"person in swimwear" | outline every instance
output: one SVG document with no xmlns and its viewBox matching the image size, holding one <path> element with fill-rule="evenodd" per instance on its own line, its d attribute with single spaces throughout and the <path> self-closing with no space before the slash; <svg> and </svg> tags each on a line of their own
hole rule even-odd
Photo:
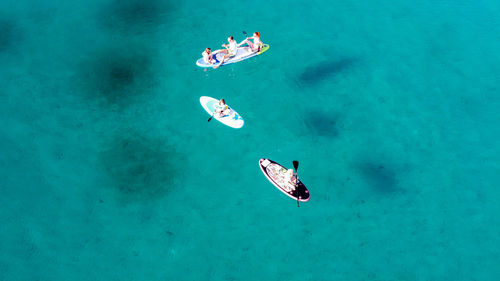
<svg viewBox="0 0 500 281">
<path fill-rule="evenodd" d="M 219 118 L 222 117 L 229 115 L 230 111 L 229 107 L 225 104 L 225 100 L 224 99 L 220 99 L 220 101 L 215 106 L 215 114 L 216 112 L 219 116 Z"/>
<path fill-rule="evenodd" d="M 204 52 L 202 53 L 203 59 L 206 63 L 211 64 L 213 64 L 219 61 L 216 59 L 216 55 L 217 51 L 213 52 L 212 53 L 210 48 L 206 48 Z"/>
<path fill-rule="evenodd" d="M 219 51 L 226 54 L 224 56 L 223 58 L 218 65 L 217 65 L 212 68 L 216 69 L 227 59 L 235 56 L 237 51 L 237 44 L 233 37 L 234 36 L 229 36 L 228 39 L 228 44 L 224 44 L 221 46 L 227 48 L 224 50 Z"/>
<path fill-rule="evenodd" d="M 252 37 L 248 37 L 240 43 L 239 42 L 238 46 L 245 44 L 247 44 L 253 52 L 257 52 L 260 51 L 263 46 L 263 44 L 260 39 L 260 32 L 254 32 Z M 253 38 L 253 42 L 249 40 Z"/>
<path fill-rule="evenodd" d="M 285 181 L 285 190 L 288 192 L 293 191 L 296 189 L 297 179 L 297 175 L 298 174 L 294 173 L 293 169 L 288 169 L 286 172 L 284 177 Z"/>
</svg>

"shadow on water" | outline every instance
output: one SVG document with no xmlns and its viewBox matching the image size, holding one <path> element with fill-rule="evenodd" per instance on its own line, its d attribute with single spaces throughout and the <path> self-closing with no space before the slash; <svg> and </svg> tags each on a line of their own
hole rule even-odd
<svg viewBox="0 0 500 281">
<path fill-rule="evenodd" d="M 299 82 L 307 86 L 312 86 L 317 84 L 329 78 L 333 78 L 336 75 L 352 67 L 358 60 L 354 58 L 347 57 L 338 60 L 334 60 L 317 64 L 306 68 L 299 76 Z"/>
<path fill-rule="evenodd" d="M 338 136 L 339 132 L 337 127 L 338 117 L 335 113 L 326 112 L 322 111 L 311 111 L 306 114 L 305 119 L 305 124 L 309 132 L 316 136 L 327 137 L 333 138 Z"/>
<path fill-rule="evenodd" d="M 125 107 L 135 102 L 142 97 L 150 90 L 155 82 L 155 78 L 153 69 L 153 59 L 154 55 L 153 51 L 139 45 L 124 43 L 122 48 L 114 46 L 105 48 L 92 54 L 90 58 L 81 63 L 80 73 L 81 87 L 87 94 L 89 98 L 98 101 L 103 101 L 110 105 L 117 105 L 121 107 Z"/>
<path fill-rule="evenodd" d="M 392 193 L 402 191 L 402 188 L 399 187 L 396 177 L 396 173 L 394 169 L 380 163 L 370 162 L 366 162 L 362 163 L 358 163 L 355 167 L 366 181 L 370 185 L 377 191 L 381 193 Z"/>
<path fill-rule="evenodd" d="M 100 17 L 104 26 L 114 31 L 125 32 L 135 32 L 155 27 L 157 25 L 168 20 L 168 16 L 173 11 L 174 6 L 170 0 L 152 0 L 148 1 L 138 0 L 115 0 L 103 8 L 101 12 Z"/>
<path fill-rule="evenodd" d="M 148 137 L 135 132 L 121 131 L 124 135 L 118 135 L 101 150 L 100 159 L 105 171 L 111 179 L 113 185 L 119 193 L 119 197 L 127 202 L 136 201 L 148 201 L 162 198 L 168 195 L 174 186 L 174 182 L 178 174 L 178 170 L 175 164 L 179 157 L 173 146 L 168 146 L 166 140 Z"/>
</svg>

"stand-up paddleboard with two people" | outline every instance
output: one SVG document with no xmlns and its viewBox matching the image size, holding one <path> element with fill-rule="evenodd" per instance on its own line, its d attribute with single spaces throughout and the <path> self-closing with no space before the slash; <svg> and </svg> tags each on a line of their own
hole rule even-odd
<svg viewBox="0 0 500 281">
<path fill-rule="evenodd" d="M 217 99 L 206 96 L 200 97 L 200 102 L 202 106 L 211 117 L 207 120 L 209 122 L 214 118 L 220 122 L 230 127 L 235 128 L 241 128 L 244 124 L 244 120 L 236 111 L 226 104 L 224 99 L 217 100 Z"/>
<path fill-rule="evenodd" d="M 268 180 L 277 188 L 282 192 L 288 196 L 298 201 L 305 202 L 310 200 L 310 194 L 308 190 L 298 177 L 296 172 L 298 168 L 298 161 L 292 161 L 295 169 L 295 174 L 292 169 L 288 169 L 276 162 L 272 160 L 263 158 L 259 160 L 259 165 L 262 171 Z"/>
<path fill-rule="evenodd" d="M 263 44 L 260 39 L 260 33 L 256 32 L 252 37 L 248 37 L 238 44 L 237 44 L 232 35 L 228 37 L 228 44 L 221 45 L 226 49 L 220 49 L 212 52 L 210 48 L 206 48 L 202 55 L 202 57 L 196 61 L 197 66 L 202 67 L 212 67 L 215 69 L 223 65 L 234 63 L 262 54 L 269 49 L 269 44 Z M 254 41 L 250 41 L 251 38 Z M 244 32 L 245 36 L 246 32 Z"/>
</svg>

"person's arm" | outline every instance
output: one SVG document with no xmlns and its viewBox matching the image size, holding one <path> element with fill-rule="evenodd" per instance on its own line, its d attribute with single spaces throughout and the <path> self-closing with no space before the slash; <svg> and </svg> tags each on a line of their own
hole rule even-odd
<svg viewBox="0 0 500 281">
<path fill-rule="evenodd" d="M 217 103 L 214 107 L 214 113 L 220 113 L 220 108 L 218 104 Z"/>
</svg>

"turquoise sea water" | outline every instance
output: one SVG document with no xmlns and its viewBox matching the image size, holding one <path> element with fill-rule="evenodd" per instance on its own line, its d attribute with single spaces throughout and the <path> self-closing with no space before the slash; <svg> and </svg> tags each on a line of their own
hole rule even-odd
<svg viewBox="0 0 500 281">
<path fill-rule="evenodd" d="M 0 280 L 497 280 L 500 275 L 500 96 L 500 5 L 498 1 L 254 1 L 250 2 L 218 1 L 215 7 L 201 1 L 134 0 L 80 1 L 2 1 L 0 8 L 0 192 Z M 217 48 L 230 34 L 242 41 L 242 31 L 260 31 L 270 50 L 261 56 L 213 71 L 194 66 L 205 47 Z M 296 203 L 273 187 L 261 173 L 257 161 L 264 156 L 290 167 L 292 160 L 300 160 L 299 175 L 311 192 L 311 200 L 297 208 Z M 245 126 L 237 131 L 212 120 L 199 104 L 199 96 L 222 97 L 245 118 Z"/>
</svg>

